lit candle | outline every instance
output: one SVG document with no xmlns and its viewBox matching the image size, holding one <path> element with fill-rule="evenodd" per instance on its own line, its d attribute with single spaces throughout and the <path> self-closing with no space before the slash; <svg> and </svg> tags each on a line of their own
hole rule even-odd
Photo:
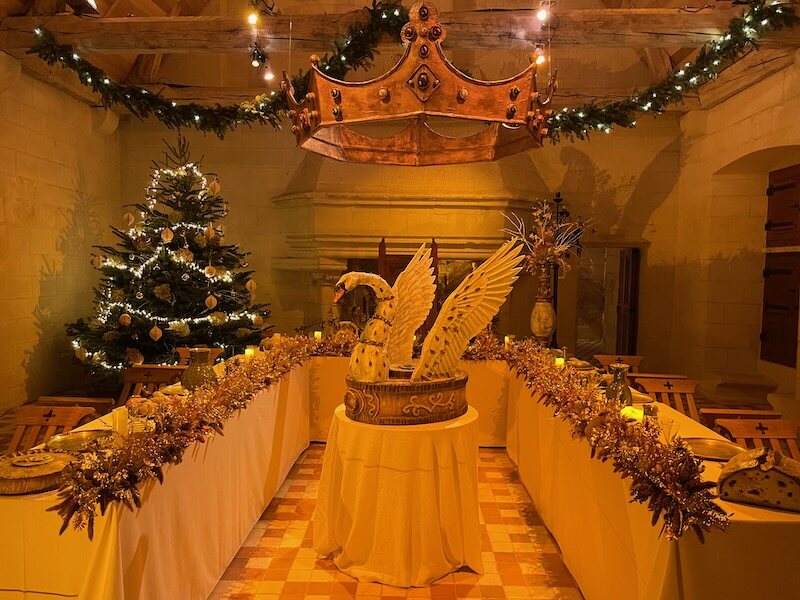
<svg viewBox="0 0 800 600">
<path fill-rule="evenodd" d="M 313 333 L 314 338 L 317 342 L 318 341 L 322 340 L 322 331 L 316 330 Z"/>
<path fill-rule="evenodd" d="M 244 353 L 245 357 L 250 358 L 254 357 L 257 347 L 252 345 L 246 347 Z"/>
<path fill-rule="evenodd" d="M 507 347 L 511 344 L 514 339 L 515 336 L 511 335 L 508 335 L 504 336 L 504 346 Z"/>
<path fill-rule="evenodd" d="M 644 414 L 643 409 L 637 407 L 629 406 L 625 406 L 620 410 L 621 416 L 640 422 L 643 420 Z"/>
<path fill-rule="evenodd" d="M 555 365 L 560 368 L 563 368 L 565 365 L 565 358 L 562 356 L 559 356 L 555 357 Z"/>
</svg>

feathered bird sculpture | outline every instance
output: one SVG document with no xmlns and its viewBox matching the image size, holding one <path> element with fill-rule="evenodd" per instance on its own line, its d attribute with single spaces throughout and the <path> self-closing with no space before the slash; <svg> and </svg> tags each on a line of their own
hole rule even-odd
<svg viewBox="0 0 800 600">
<path fill-rule="evenodd" d="M 376 294 L 377 305 L 373 317 L 368 321 L 350 358 L 350 376 L 359 381 L 384 381 L 388 379 L 390 364 L 410 364 L 414 333 L 421 326 L 431 309 L 436 289 L 430 252 L 423 244 L 418 250 L 392 287 L 381 277 L 372 273 L 353 272 L 343 275 L 337 283 L 334 302 L 338 301 L 343 294 L 361 285 L 369 286 Z"/>
<path fill-rule="evenodd" d="M 372 382 L 388 380 L 389 365 L 410 363 L 414 333 L 424 321 L 430 311 L 436 293 L 430 251 L 421 246 L 392 288 L 378 275 L 354 272 L 343 275 L 337 284 L 334 302 L 338 301 L 344 293 L 362 284 L 372 288 L 377 296 L 377 306 L 373 316 L 366 326 L 350 358 L 350 375 L 354 380 Z M 431 330 L 424 341 L 421 357 L 411 376 L 411 381 L 424 381 L 454 377 L 462 354 L 470 340 L 489 324 L 504 302 L 518 276 L 524 256 L 520 254 L 522 247 L 512 240 L 507 242 L 486 261 L 467 276 L 445 302 Z"/>
</svg>

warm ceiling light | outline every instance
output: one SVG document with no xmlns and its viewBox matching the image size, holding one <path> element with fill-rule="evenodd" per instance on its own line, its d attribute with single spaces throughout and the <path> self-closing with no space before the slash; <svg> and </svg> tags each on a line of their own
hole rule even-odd
<svg viewBox="0 0 800 600">
<path fill-rule="evenodd" d="M 535 64 L 540 65 L 544 63 L 546 59 L 544 46 L 539 42 L 535 47 L 534 52 L 535 60 Z"/>
<path fill-rule="evenodd" d="M 536 17 L 541 21 L 546 21 L 549 15 L 549 11 L 547 7 L 541 7 L 536 14 Z"/>
<path fill-rule="evenodd" d="M 258 14 L 254 12 L 252 12 L 248 14 L 247 19 L 248 24 L 252 25 L 256 25 L 258 22 Z"/>
<path fill-rule="evenodd" d="M 267 81 L 272 81 L 275 77 L 273 72 L 270 67 L 267 67 L 267 68 L 264 73 L 264 79 Z"/>
</svg>

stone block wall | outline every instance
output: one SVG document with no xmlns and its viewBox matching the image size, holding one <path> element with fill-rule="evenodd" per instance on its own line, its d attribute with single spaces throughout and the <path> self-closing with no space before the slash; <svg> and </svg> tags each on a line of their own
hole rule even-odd
<svg viewBox="0 0 800 600">
<path fill-rule="evenodd" d="M 91 311 L 92 289 L 99 277 L 89 263 L 91 245 L 110 242 L 108 225 L 121 223 L 119 195 L 120 160 L 117 134 L 99 134 L 92 128 L 104 118 L 87 105 L 19 72 L 17 62 L 2 54 L 0 62 L 0 218 L 0 289 L 0 331 L 4 332 L 0 350 L 0 411 L 82 383 L 82 370 L 74 364 L 63 324 Z"/>
</svg>

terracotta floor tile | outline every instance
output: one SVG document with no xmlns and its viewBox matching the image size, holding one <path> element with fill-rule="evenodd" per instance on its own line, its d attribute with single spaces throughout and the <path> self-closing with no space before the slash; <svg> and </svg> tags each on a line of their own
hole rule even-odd
<svg viewBox="0 0 800 600">
<path fill-rule="evenodd" d="M 406 589 L 370 582 L 360 582 L 337 570 L 332 559 L 319 557 L 313 549 L 313 515 L 324 450 L 324 445 L 314 444 L 300 458 L 223 576 L 208 600 L 252 599 L 257 600 L 377 600 L 384 598 L 413 598 L 450 600 L 455 598 L 583 600 L 574 580 L 564 565 L 553 538 L 543 525 L 514 468 L 503 449 L 481 449 L 479 456 L 479 489 L 484 575 L 476 574 L 466 568 L 445 576 L 427 587 Z"/>
</svg>

